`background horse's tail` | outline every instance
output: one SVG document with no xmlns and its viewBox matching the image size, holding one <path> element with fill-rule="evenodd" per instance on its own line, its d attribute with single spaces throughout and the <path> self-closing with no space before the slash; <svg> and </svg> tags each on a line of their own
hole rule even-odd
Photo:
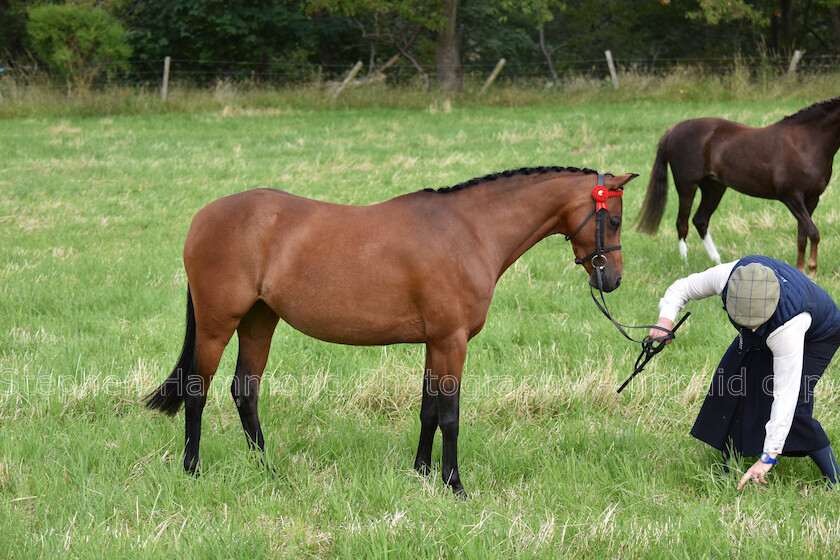
<svg viewBox="0 0 840 560">
<path fill-rule="evenodd" d="M 188 286 L 187 297 L 187 311 L 185 340 L 179 360 L 169 377 L 154 391 L 144 398 L 146 406 L 151 409 L 156 409 L 168 415 L 173 415 L 178 412 L 185 398 L 185 381 L 189 376 L 193 367 L 194 361 L 196 334 L 196 326 L 194 308 L 190 291 Z"/>
<path fill-rule="evenodd" d="M 667 195 L 668 179 L 667 158 L 666 154 L 667 142 L 670 132 L 670 128 L 662 137 L 659 142 L 654 163 L 642 208 L 642 212 L 640 216 L 636 227 L 637 231 L 652 235 L 656 233 L 665 209 Z"/>
</svg>

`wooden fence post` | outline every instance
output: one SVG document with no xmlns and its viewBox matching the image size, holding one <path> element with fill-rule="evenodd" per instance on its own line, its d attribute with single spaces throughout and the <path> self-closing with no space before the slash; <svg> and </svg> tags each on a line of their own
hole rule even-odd
<svg viewBox="0 0 840 560">
<path fill-rule="evenodd" d="M 363 65 L 361 61 L 358 61 L 332 95 L 332 98 L 334 101 L 343 90 L 346 86 L 356 75 L 359 72 Z"/>
<path fill-rule="evenodd" d="M 170 65 L 171 60 L 169 56 L 166 56 L 164 60 L 163 80 L 162 82 L 161 97 L 164 102 L 167 100 Z"/>
<path fill-rule="evenodd" d="M 790 62 L 788 73 L 789 76 L 793 76 L 796 72 L 796 68 L 804 53 L 804 51 L 798 49 L 795 50 Z"/>
<path fill-rule="evenodd" d="M 614 88 L 615 89 L 619 89 L 619 82 L 612 55 L 610 50 L 606 50 L 605 55 L 608 65 Z"/>
<path fill-rule="evenodd" d="M 482 96 L 489 87 L 495 80 L 505 65 L 506 63 L 506 58 L 501 58 L 490 75 L 481 89 L 477 95 Z"/>
</svg>

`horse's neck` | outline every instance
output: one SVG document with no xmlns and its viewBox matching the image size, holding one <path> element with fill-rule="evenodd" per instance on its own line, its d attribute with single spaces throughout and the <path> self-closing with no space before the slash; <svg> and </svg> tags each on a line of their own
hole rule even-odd
<svg viewBox="0 0 840 560">
<path fill-rule="evenodd" d="M 528 250 L 545 237 L 554 233 L 571 233 L 565 223 L 570 212 L 571 201 L 579 197 L 579 189 L 572 184 L 558 185 L 556 180 L 538 181 L 532 179 L 516 184 L 485 185 L 474 187 L 485 191 L 476 194 L 476 200 L 469 203 L 476 218 L 476 228 L 482 239 L 495 239 L 492 257 L 499 268 L 500 275 Z"/>
<path fill-rule="evenodd" d="M 839 102 L 826 109 L 826 114 L 815 118 L 811 118 L 799 124 L 808 130 L 808 136 L 819 145 L 825 147 L 827 155 L 833 156 L 840 148 L 840 102 Z"/>
<path fill-rule="evenodd" d="M 827 143 L 829 147 L 829 150 L 832 155 L 840 149 L 840 103 L 837 103 L 829 113 L 828 117 L 819 129 L 827 136 Z"/>
</svg>

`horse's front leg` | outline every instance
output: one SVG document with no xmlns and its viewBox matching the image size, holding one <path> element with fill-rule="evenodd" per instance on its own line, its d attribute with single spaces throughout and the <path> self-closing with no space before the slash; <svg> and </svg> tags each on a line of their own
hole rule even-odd
<svg viewBox="0 0 840 560">
<path fill-rule="evenodd" d="M 437 404 L 438 422 L 442 435 L 442 479 L 459 497 L 467 497 L 460 477 L 458 467 L 458 454 L 457 447 L 459 431 L 459 414 L 461 375 L 466 355 L 466 337 L 452 336 L 442 341 L 428 344 L 431 356 L 432 368 L 430 391 L 436 394 Z"/>
<path fill-rule="evenodd" d="M 425 476 L 429 474 L 431 466 L 431 457 L 434 438 L 438 425 L 438 402 L 435 394 L 432 390 L 431 385 L 433 375 L 432 370 L 430 352 L 427 348 L 420 416 L 421 428 L 417 453 L 413 467 L 421 474 Z"/>
</svg>

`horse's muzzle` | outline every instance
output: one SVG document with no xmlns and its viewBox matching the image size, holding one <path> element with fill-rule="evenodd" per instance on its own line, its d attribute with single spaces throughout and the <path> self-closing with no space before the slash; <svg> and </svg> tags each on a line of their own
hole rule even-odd
<svg viewBox="0 0 840 560">
<path fill-rule="evenodd" d="M 613 291 L 619 287 L 621 282 L 621 277 L 620 273 L 612 273 L 607 269 L 603 269 L 600 271 L 601 281 L 600 287 L 598 277 L 600 272 L 594 268 L 589 278 L 589 284 L 594 288 L 608 293 Z"/>
</svg>

